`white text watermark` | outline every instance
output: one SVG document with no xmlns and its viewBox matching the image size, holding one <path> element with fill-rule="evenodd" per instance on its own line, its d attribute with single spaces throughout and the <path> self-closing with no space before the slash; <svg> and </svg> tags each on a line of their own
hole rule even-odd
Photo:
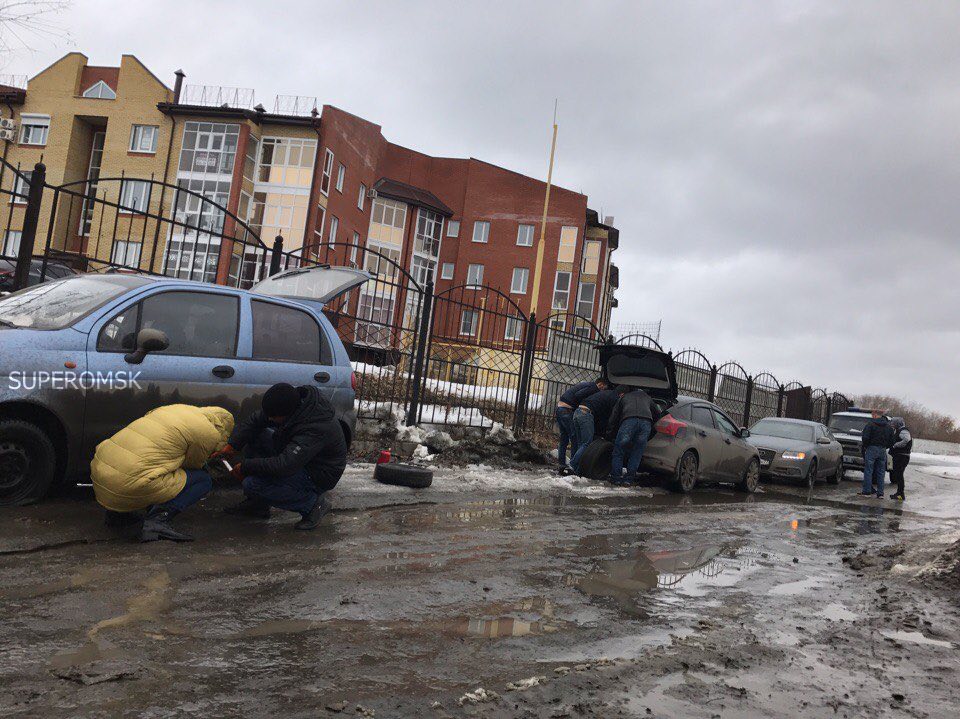
<svg viewBox="0 0 960 719">
<path fill-rule="evenodd" d="M 43 389 L 66 390 L 78 390 L 101 389 L 110 390 L 143 389 L 138 380 L 140 372 L 118 371 L 95 372 L 85 371 L 80 372 L 70 371 L 36 371 L 32 372 L 14 371 L 9 374 L 8 385 L 10 390 L 34 390 Z"/>
</svg>

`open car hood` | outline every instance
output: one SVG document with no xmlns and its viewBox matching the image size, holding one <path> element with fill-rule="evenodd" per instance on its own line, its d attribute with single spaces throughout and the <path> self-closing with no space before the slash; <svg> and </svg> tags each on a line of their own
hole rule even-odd
<svg viewBox="0 0 960 719">
<path fill-rule="evenodd" d="M 332 267 L 328 265 L 321 265 L 310 267 L 296 268 L 284 271 L 263 280 L 252 287 L 250 291 L 257 294 L 279 297 L 308 300 L 323 304 L 371 279 L 372 275 L 365 271 L 347 267 Z"/>
<path fill-rule="evenodd" d="M 643 388 L 652 398 L 674 403 L 678 395 L 675 364 L 672 357 L 666 352 L 633 345 L 606 344 L 597 346 L 603 376 L 613 385 L 624 385 Z"/>
</svg>

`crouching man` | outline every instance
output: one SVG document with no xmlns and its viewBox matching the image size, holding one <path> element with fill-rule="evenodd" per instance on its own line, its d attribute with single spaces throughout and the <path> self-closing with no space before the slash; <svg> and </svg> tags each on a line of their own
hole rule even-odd
<svg viewBox="0 0 960 719">
<path fill-rule="evenodd" d="M 212 488 L 211 476 L 202 467 L 211 453 L 223 447 L 235 424 L 231 413 L 219 407 L 198 407 L 176 404 L 154 409 L 97 446 L 91 465 L 91 475 L 97 501 L 107 510 L 107 524 L 122 526 L 139 517 L 133 513 L 147 509 L 141 531 L 141 541 L 165 540 L 190 541 L 192 537 L 174 529 L 170 523 L 178 514 L 204 497 Z"/>
<path fill-rule="evenodd" d="M 337 484 L 345 469 L 347 452 L 345 437 L 331 405 L 314 386 L 294 387 L 284 382 L 269 388 L 263 396 L 260 409 L 238 425 L 221 454 L 230 461 L 238 451 L 246 449 L 245 457 L 233 466 L 234 477 L 243 477 L 242 485 L 246 500 L 226 509 L 228 513 L 259 518 L 269 518 L 271 507 L 299 513 L 301 518 L 294 528 L 301 530 L 313 530 L 331 507 L 324 495 Z"/>
</svg>

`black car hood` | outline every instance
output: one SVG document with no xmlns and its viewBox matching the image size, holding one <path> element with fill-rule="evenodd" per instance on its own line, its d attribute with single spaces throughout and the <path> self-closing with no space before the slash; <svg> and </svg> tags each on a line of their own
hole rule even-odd
<svg viewBox="0 0 960 719">
<path fill-rule="evenodd" d="M 669 353 L 650 348 L 633 345 L 606 344 L 597 347 L 600 357 L 602 376 L 614 385 L 624 385 L 643 388 L 652 398 L 674 403 L 677 399 L 678 394 L 675 363 Z"/>
</svg>

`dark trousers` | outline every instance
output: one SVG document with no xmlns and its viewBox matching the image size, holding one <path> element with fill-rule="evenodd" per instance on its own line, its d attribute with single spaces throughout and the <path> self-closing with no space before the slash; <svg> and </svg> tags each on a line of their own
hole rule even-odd
<svg viewBox="0 0 960 719">
<path fill-rule="evenodd" d="M 627 456 L 627 478 L 635 478 L 643 457 L 644 452 L 648 442 L 651 428 L 651 420 L 643 418 L 631 417 L 622 421 L 615 440 L 611 463 L 611 479 L 618 481 L 622 478 L 624 457 Z"/>
<path fill-rule="evenodd" d="M 308 515 L 316 505 L 319 495 L 316 485 L 305 471 L 301 471 L 286 477 L 270 477 L 248 476 L 243 481 L 242 486 L 246 496 L 267 506 Z M 268 428 L 253 441 L 244 453 L 249 457 L 264 457 L 273 456 L 275 452 L 273 441 L 273 429 Z"/>
<path fill-rule="evenodd" d="M 186 469 L 186 482 L 183 489 L 177 496 L 163 504 L 162 507 L 180 513 L 190 506 L 198 502 L 212 490 L 213 484 L 209 473 L 201 469 Z"/>
<path fill-rule="evenodd" d="M 555 418 L 558 428 L 559 435 L 558 452 L 558 460 L 561 467 L 567 466 L 567 451 L 571 441 L 573 433 L 573 427 L 572 423 L 573 413 L 573 409 L 557 406 L 555 413 Z M 572 451 L 576 451 L 576 446 L 574 446 Z"/>
<path fill-rule="evenodd" d="M 892 457 L 891 482 L 895 482 L 897 486 L 897 494 L 902 497 L 904 496 L 904 472 L 910 460 L 910 454 L 894 454 Z"/>
</svg>

